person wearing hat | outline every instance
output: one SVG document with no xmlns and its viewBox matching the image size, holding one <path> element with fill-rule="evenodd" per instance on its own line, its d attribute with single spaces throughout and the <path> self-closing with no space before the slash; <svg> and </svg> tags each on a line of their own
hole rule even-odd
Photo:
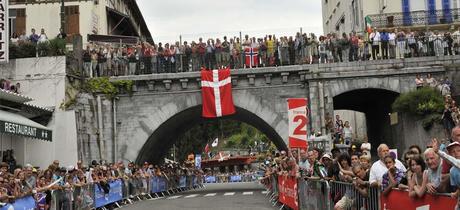
<svg viewBox="0 0 460 210">
<path fill-rule="evenodd" d="M 436 138 L 432 139 L 432 146 L 433 150 L 437 153 L 445 160 L 455 166 L 450 169 L 450 183 L 453 188 L 454 186 L 456 190 L 451 195 L 452 197 L 457 198 L 457 202 L 456 209 L 460 209 L 460 154 L 460 143 L 456 141 L 453 142 L 449 144 L 446 148 L 449 154 L 446 153 L 440 150 L 439 149 L 439 144 L 438 140 Z"/>
</svg>

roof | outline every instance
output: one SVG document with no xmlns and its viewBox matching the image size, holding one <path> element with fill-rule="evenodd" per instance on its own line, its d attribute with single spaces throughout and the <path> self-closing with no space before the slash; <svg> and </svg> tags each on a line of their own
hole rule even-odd
<svg viewBox="0 0 460 210">
<path fill-rule="evenodd" d="M 131 5 L 134 12 L 133 14 L 137 14 L 140 16 L 136 17 L 140 20 L 140 23 L 143 34 L 145 34 L 146 40 L 148 42 L 153 42 L 153 39 L 151 34 L 148 28 L 144 18 L 140 10 L 136 0 L 135 0 L 128 1 L 128 4 Z"/>
<path fill-rule="evenodd" d="M 19 103 L 23 103 L 32 101 L 33 99 L 27 96 L 26 96 L 9 91 L 8 90 L 0 89 L 0 99 L 5 99 L 3 100 L 11 101 Z"/>
</svg>

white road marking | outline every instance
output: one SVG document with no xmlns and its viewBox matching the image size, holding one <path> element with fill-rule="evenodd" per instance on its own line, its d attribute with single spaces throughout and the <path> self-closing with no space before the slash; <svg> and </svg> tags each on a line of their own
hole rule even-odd
<svg viewBox="0 0 460 210">
<path fill-rule="evenodd" d="M 180 198 L 182 195 L 176 195 L 178 196 L 173 196 L 166 198 L 169 200 Z"/>
<path fill-rule="evenodd" d="M 263 191 L 260 193 L 265 194 L 269 193 L 267 192 L 269 191 Z"/>
<path fill-rule="evenodd" d="M 204 195 L 204 197 L 209 197 L 216 196 L 216 193 L 211 193 Z"/>
<path fill-rule="evenodd" d="M 253 192 L 251 191 L 249 192 L 243 192 L 243 195 L 253 195 Z"/>
<path fill-rule="evenodd" d="M 231 196 L 235 195 L 235 192 L 228 192 L 223 195 L 225 196 Z"/>
<path fill-rule="evenodd" d="M 189 195 L 184 197 L 185 198 L 193 198 L 198 196 L 198 194 L 193 194 Z"/>
</svg>

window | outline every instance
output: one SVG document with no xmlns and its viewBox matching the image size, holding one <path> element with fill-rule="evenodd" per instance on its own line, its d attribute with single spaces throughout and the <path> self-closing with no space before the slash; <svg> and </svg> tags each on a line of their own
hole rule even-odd
<svg viewBox="0 0 460 210">
<path fill-rule="evenodd" d="M 18 36 L 24 33 L 26 33 L 26 10 L 24 9 L 10 9 L 9 12 L 9 27 L 10 35 L 11 37 L 12 33 L 16 33 Z"/>
</svg>

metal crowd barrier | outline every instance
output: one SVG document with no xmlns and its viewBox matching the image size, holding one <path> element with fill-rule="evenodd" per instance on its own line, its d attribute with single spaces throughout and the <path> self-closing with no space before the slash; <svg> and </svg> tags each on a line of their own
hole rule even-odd
<svg viewBox="0 0 460 210">
<path fill-rule="evenodd" d="M 206 176 L 201 180 L 204 181 L 206 183 L 220 183 L 239 182 L 252 182 L 257 181 L 257 176 L 254 174 L 242 174 L 238 175 L 216 175 Z"/>
<path fill-rule="evenodd" d="M 81 186 L 75 186 L 61 190 L 51 190 L 42 192 L 16 199 L 14 203 L 7 203 L 0 209 L 32 209 L 45 210 L 47 205 L 46 201 L 50 199 L 49 210 L 76 210 L 99 209 L 106 209 L 107 206 L 120 207 L 127 204 L 131 204 L 135 201 L 147 199 L 151 199 L 154 197 L 161 197 L 186 190 L 202 187 L 202 176 L 186 176 L 158 177 L 156 176 L 148 178 L 142 177 L 134 177 L 130 179 L 122 179 L 112 180 L 103 184 L 97 183 L 93 183 Z M 188 180 L 190 180 L 190 185 L 186 185 Z"/>
<path fill-rule="evenodd" d="M 309 179 L 307 180 L 299 179 L 298 185 L 299 195 L 299 209 L 320 210 L 325 210 L 332 209 L 333 205 L 332 206 L 329 197 L 330 191 L 330 186 L 328 182 L 324 180 L 317 180 Z"/>
</svg>

